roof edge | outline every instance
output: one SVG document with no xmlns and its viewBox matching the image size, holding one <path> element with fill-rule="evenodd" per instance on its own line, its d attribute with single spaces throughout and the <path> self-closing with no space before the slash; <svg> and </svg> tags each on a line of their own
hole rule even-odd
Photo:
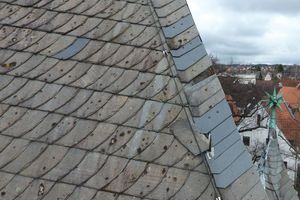
<svg viewBox="0 0 300 200">
<path fill-rule="evenodd" d="M 184 89 L 184 94 L 188 102 L 190 108 L 187 114 L 190 118 L 191 127 L 195 127 L 194 132 L 207 133 L 211 133 L 217 129 L 221 132 L 224 125 L 232 129 L 229 133 L 234 133 L 232 137 L 239 137 L 236 127 L 232 119 L 230 108 L 225 100 L 225 96 L 221 85 L 218 79 L 215 75 L 211 67 L 212 63 L 206 51 L 203 43 L 197 29 L 186 1 L 184 0 L 148 0 L 151 2 L 158 20 L 158 24 L 162 31 L 162 38 L 166 41 L 165 50 L 174 64 L 175 72 L 179 78 Z M 225 167 L 218 169 L 219 159 L 208 160 L 209 168 L 213 175 L 217 188 L 229 188 L 245 174 L 254 168 L 249 155 L 239 138 L 235 143 L 237 151 L 241 153 Z M 223 154 L 227 154 L 236 149 L 230 147 L 225 147 L 227 144 L 217 144 L 217 132 L 212 137 L 212 142 L 217 154 L 221 150 Z M 212 112 L 220 114 L 215 116 L 217 120 L 212 123 L 208 123 L 213 114 Z M 239 166 L 238 170 L 230 168 L 232 163 L 234 163 Z M 205 130 L 202 125 L 207 122 L 206 126 L 211 127 Z M 199 103 L 196 107 L 191 104 L 195 101 Z M 255 174 L 255 179 L 259 180 L 258 174 Z M 222 156 L 218 155 L 220 159 Z M 211 81 L 213 78 L 214 82 Z"/>
</svg>

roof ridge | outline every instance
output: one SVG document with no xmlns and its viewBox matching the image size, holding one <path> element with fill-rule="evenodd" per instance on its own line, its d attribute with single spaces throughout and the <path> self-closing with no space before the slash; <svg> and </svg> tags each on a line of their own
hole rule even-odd
<svg viewBox="0 0 300 200">
<path fill-rule="evenodd" d="M 255 185 L 250 185 L 246 193 L 241 193 L 237 188 L 242 187 L 235 184 L 247 174 L 253 167 L 250 157 L 243 144 L 239 141 L 233 146 L 232 139 L 228 139 L 220 143 L 218 138 L 222 137 L 220 131 L 227 127 L 235 127 L 232 119 L 223 121 L 223 116 L 232 116 L 229 107 L 225 100 L 225 96 L 217 77 L 213 83 L 208 84 L 214 75 L 211 68 L 211 60 L 207 54 L 204 46 L 192 17 L 191 13 L 185 0 L 176 0 L 172 1 L 168 0 L 151 0 L 159 21 L 164 36 L 166 40 L 167 47 L 166 48 L 170 57 L 174 62 L 176 70 L 175 72 L 178 76 L 185 91 L 184 93 L 190 107 L 195 102 L 196 107 L 190 108 L 186 116 L 190 116 L 190 122 L 192 127 L 196 127 L 194 131 L 211 135 L 212 143 L 217 159 L 211 159 L 206 158 L 215 181 L 218 188 L 223 188 L 231 192 L 228 193 L 222 192 L 222 196 L 234 196 L 238 197 L 244 195 L 249 195 L 254 193 L 261 194 L 264 199 L 268 199 L 259 181 L 258 174 L 254 175 Z M 240 137 L 238 132 L 230 132 L 231 136 L 226 138 Z M 223 150 L 226 143 L 231 146 L 221 154 L 218 152 Z M 236 154 L 233 160 L 228 161 L 228 156 L 234 156 L 231 154 Z M 229 163 L 224 165 L 226 158 Z M 203 93 L 199 92 L 203 87 Z M 202 86 L 206 84 L 206 88 Z M 256 189 L 257 186 L 261 188 Z M 213 118 L 214 122 L 211 122 Z"/>
</svg>

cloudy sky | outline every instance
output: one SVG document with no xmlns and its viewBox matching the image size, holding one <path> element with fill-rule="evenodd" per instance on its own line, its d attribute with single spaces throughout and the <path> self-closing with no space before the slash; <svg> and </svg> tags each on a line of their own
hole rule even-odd
<svg viewBox="0 0 300 200">
<path fill-rule="evenodd" d="M 214 54 L 223 62 L 232 63 L 267 63 L 300 64 L 300 0 L 208 0 L 187 0 L 200 34 L 208 52 Z"/>
</svg>

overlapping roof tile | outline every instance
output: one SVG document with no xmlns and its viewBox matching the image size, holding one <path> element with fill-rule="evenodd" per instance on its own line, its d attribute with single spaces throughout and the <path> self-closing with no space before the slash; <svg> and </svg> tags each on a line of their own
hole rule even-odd
<svg viewBox="0 0 300 200">
<path fill-rule="evenodd" d="M 0 74 L 0 191 L 1 199 L 87 199 L 123 200 L 136 199 L 215 199 L 220 196 L 224 199 L 268 199 L 253 168 L 249 156 L 239 138 L 227 103 L 219 81 L 210 69 L 210 61 L 192 18 L 185 0 L 77 0 L 73 1 L 55 0 L 0 0 Z M 207 156 L 205 139 L 209 134 L 212 138 L 213 158 L 209 160 Z M 10 63 L 12 67 L 3 67 Z"/>
</svg>

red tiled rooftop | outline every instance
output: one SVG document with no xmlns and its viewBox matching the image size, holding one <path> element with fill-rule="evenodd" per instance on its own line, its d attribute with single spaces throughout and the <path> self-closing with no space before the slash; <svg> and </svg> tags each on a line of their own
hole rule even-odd
<svg viewBox="0 0 300 200">
<path fill-rule="evenodd" d="M 283 87 L 280 91 L 288 105 L 293 108 L 295 112 L 294 114 L 296 119 L 293 119 L 290 114 L 287 108 L 283 105 L 282 107 L 282 111 L 278 110 L 277 113 L 277 120 L 278 126 L 284 134 L 288 140 L 289 140 L 293 141 L 295 145 L 300 145 L 300 114 L 299 110 L 300 96 L 300 90 L 295 87 Z"/>
<path fill-rule="evenodd" d="M 230 107 L 235 123 L 237 124 L 240 120 L 241 119 L 239 110 L 236 104 L 236 100 L 235 102 L 233 98 L 231 95 L 226 95 L 226 99 Z"/>
</svg>

